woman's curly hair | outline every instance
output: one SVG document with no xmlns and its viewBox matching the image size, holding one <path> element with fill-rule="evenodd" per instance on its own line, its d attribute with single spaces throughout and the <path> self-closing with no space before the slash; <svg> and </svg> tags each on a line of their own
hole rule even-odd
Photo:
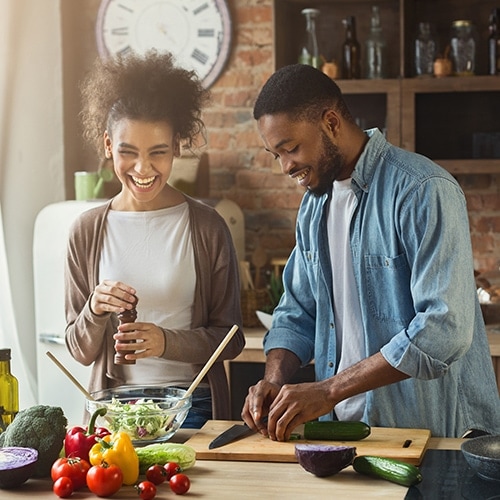
<svg viewBox="0 0 500 500">
<path fill-rule="evenodd" d="M 172 54 L 152 50 L 141 56 L 133 53 L 120 57 L 96 60 L 91 71 L 81 84 L 82 106 L 81 116 L 84 137 L 95 147 L 99 156 L 103 156 L 103 135 L 106 130 L 112 135 L 113 126 L 117 121 L 125 118 L 150 121 L 167 121 L 179 135 L 184 147 L 190 148 L 195 138 L 200 134 L 204 137 L 205 127 L 201 117 L 201 109 L 209 101 L 209 92 L 204 87 L 194 72 L 176 66 Z"/>
</svg>

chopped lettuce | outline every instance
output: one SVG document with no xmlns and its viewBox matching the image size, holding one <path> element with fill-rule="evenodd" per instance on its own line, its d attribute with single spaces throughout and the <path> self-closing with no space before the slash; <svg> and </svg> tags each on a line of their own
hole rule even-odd
<svg viewBox="0 0 500 500">
<path fill-rule="evenodd" d="M 164 436 L 172 425 L 174 419 L 169 415 L 156 403 L 152 400 L 144 399 L 138 399 L 132 402 L 123 403 L 117 399 L 113 398 L 108 406 L 108 411 L 107 416 L 108 426 L 111 431 L 124 431 L 134 440 L 155 439 Z"/>
</svg>

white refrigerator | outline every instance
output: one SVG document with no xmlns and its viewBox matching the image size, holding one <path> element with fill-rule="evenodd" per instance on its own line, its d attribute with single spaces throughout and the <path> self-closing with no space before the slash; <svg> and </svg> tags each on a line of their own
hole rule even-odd
<svg viewBox="0 0 500 500">
<path fill-rule="evenodd" d="M 37 364 L 38 404 L 61 406 L 70 425 L 82 425 L 85 405 L 85 396 L 47 355 L 47 350 L 76 378 L 83 387 L 87 388 L 91 367 L 85 367 L 73 359 L 65 347 L 64 334 L 66 322 L 64 308 L 64 265 L 70 225 L 80 213 L 105 201 L 68 201 L 51 204 L 43 208 L 37 216 L 34 227 L 33 252 L 35 316 L 37 347 Z"/>
</svg>

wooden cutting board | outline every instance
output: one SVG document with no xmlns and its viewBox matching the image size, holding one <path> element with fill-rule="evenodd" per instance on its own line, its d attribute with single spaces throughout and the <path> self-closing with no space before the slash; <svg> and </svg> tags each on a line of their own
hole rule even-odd
<svg viewBox="0 0 500 500">
<path fill-rule="evenodd" d="M 195 449 L 197 459 L 206 460 L 251 461 L 278 462 L 297 462 L 295 455 L 295 444 L 302 443 L 339 445 L 356 447 L 357 455 L 374 455 L 398 459 L 415 465 L 419 465 L 423 457 L 431 434 L 429 430 L 421 429 L 388 428 L 372 427 L 370 436 L 360 441 L 310 441 L 302 439 L 285 442 L 279 442 L 273 441 L 259 434 L 253 434 L 218 448 L 210 450 L 208 446 L 213 439 L 234 424 L 242 424 L 242 422 L 236 421 L 210 420 L 185 443 Z M 303 435 L 303 426 L 298 426 L 295 432 Z M 410 441 L 409 447 L 404 445 Z"/>
</svg>

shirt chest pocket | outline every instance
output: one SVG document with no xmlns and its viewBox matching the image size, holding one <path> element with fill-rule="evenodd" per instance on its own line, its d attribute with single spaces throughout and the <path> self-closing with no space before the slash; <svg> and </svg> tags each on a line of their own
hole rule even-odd
<svg viewBox="0 0 500 500">
<path fill-rule="evenodd" d="M 313 250 L 302 250 L 302 262 L 305 270 L 305 274 L 307 277 L 307 282 L 300 283 L 300 288 L 302 292 L 315 294 L 316 296 L 318 284 L 318 279 L 320 272 L 320 268 L 318 252 Z M 296 286 L 300 277 L 294 274 L 294 282 Z"/>
<path fill-rule="evenodd" d="M 404 325 L 408 323 L 414 314 L 413 302 L 411 294 L 410 283 L 410 269 L 403 253 L 394 257 L 390 257 L 381 255 L 365 255 L 366 289 L 367 298 L 371 311 L 379 320 L 390 321 L 394 321 Z"/>
</svg>

